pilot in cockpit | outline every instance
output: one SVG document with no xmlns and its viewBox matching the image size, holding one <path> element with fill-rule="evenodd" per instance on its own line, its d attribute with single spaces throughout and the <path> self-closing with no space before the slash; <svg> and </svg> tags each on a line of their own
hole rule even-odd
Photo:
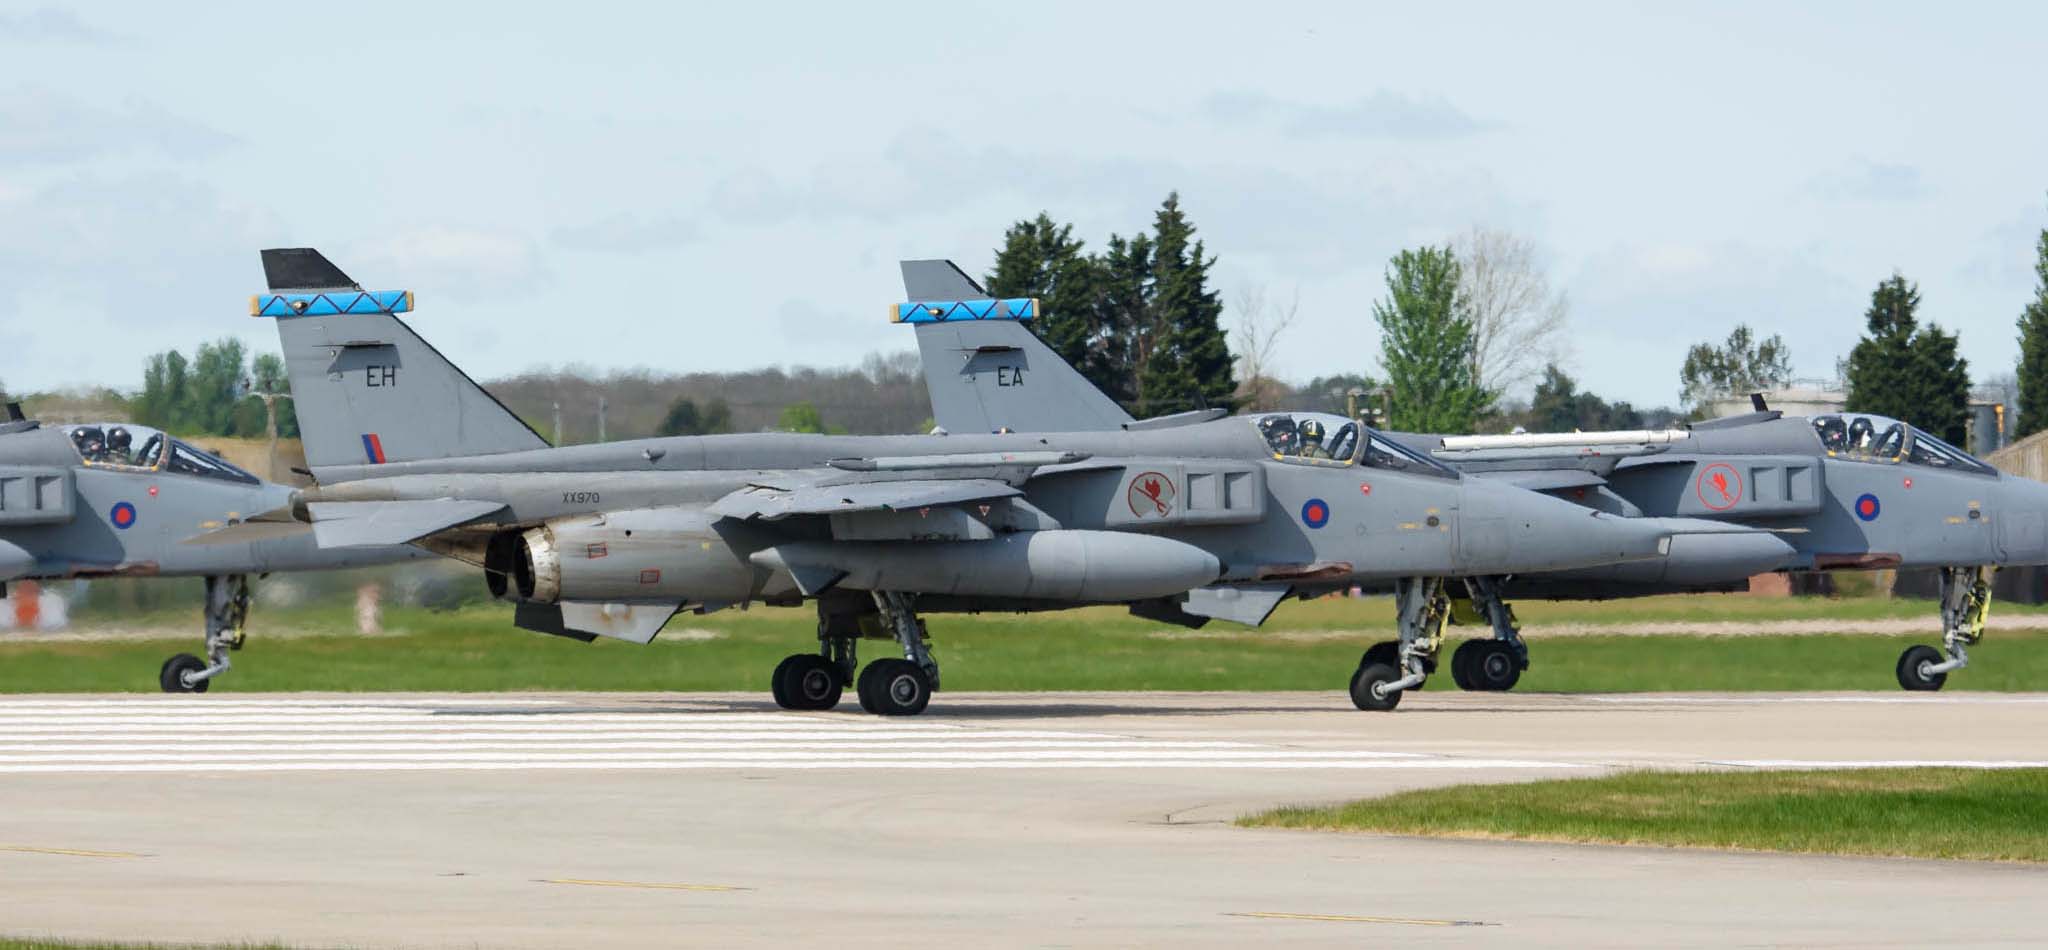
<svg viewBox="0 0 2048 950">
<path fill-rule="evenodd" d="M 114 426 L 106 431 L 106 461 L 110 464 L 126 466 L 135 464 L 131 456 L 132 446 L 132 436 L 129 430 L 122 426 Z"/>
<path fill-rule="evenodd" d="M 1297 438 L 1299 449 L 1299 456 L 1303 458 L 1324 459 L 1329 457 L 1323 446 L 1324 429 L 1321 423 L 1314 419 L 1303 419 L 1297 427 Z"/>
<path fill-rule="evenodd" d="M 1261 419 L 1258 426 L 1274 455 L 1283 456 L 1294 454 L 1296 448 L 1297 432 L 1291 417 L 1284 415 L 1273 415 Z"/>
<path fill-rule="evenodd" d="M 89 426 L 81 426 L 71 430 L 71 438 L 82 459 L 88 462 L 96 463 L 104 461 L 106 454 L 106 443 L 102 430 Z"/>
</svg>

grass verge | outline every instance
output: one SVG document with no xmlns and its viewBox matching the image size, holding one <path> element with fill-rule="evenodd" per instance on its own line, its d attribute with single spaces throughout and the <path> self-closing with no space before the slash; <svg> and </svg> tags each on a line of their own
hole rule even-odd
<svg viewBox="0 0 2048 950">
<path fill-rule="evenodd" d="M 347 607 L 260 609 L 253 615 L 248 649 L 234 655 L 235 669 L 215 682 L 215 691 L 372 690 L 763 690 L 769 672 L 784 655 L 815 648 L 815 616 L 805 609 L 759 609 L 675 618 L 661 638 L 646 647 L 606 640 L 588 644 L 516 630 L 508 606 L 487 605 L 446 612 L 395 608 L 384 616 L 388 636 L 357 637 Z M 1593 604 L 1532 603 L 1520 611 L 1531 626 L 1532 664 L 1517 691 L 1600 692 L 1712 690 L 1897 690 L 1892 668 L 1905 645 L 1938 642 L 1928 602 L 1760 598 L 1708 595 Z M 934 615 L 928 618 L 949 690 L 1342 690 L 1364 646 L 1392 636 L 1391 604 L 1385 599 L 1330 599 L 1286 604 L 1264 628 L 1252 630 L 1221 623 L 1193 632 L 1140 620 L 1115 607 L 1027 615 Z M 154 691 L 159 665 L 172 652 L 196 652 L 200 617 L 194 611 L 126 619 L 137 624 L 192 631 L 184 640 L 14 641 L 0 635 L 0 692 Z M 1851 634 L 1712 636 L 1541 635 L 1545 622 L 1626 623 L 1688 618 L 1763 623 L 1780 619 L 1860 620 L 1921 617 L 1930 630 L 1910 636 Z M 1972 667 L 1950 676 L 1949 689 L 2014 691 L 2048 688 L 2048 631 L 1996 632 L 1972 653 Z M 889 655 L 891 643 L 862 642 L 862 658 Z M 1429 690 L 1453 689 L 1444 675 L 1431 678 Z"/>
<path fill-rule="evenodd" d="M 1238 825 L 1453 837 L 1692 847 L 1830 854 L 2040 862 L 2048 860 L 2048 769 L 1983 770 L 1923 768 L 1832 771 L 1634 772 L 1605 777 L 1500 785 L 1465 785 L 1406 793 L 1330 806 L 1282 808 L 1240 819 Z"/>
</svg>

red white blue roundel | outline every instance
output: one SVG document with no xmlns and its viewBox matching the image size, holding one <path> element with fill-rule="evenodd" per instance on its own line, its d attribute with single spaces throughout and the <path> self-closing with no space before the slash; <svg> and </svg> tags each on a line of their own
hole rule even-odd
<svg viewBox="0 0 2048 950">
<path fill-rule="evenodd" d="M 1301 518 L 1304 524 L 1313 529 L 1320 529 L 1328 523 L 1330 515 L 1330 510 L 1328 504 L 1320 498 L 1311 498 L 1304 503 L 1301 509 Z"/>
<path fill-rule="evenodd" d="M 137 519 L 137 512 L 135 506 L 128 502 L 124 501 L 115 504 L 109 512 L 109 520 L 118 529 L 125 530 L 133 526 Z"/>
<path fill-rule="evenodd" d="M 1854 512 L 1859 519 L 1865 522 L 1871 522 L 1877 520 L 1881 512 L 1881 507 L 1878 497 L 1871 493 L 1865 493 L 1856 498 L 1854 505 Z"/>
</svg>

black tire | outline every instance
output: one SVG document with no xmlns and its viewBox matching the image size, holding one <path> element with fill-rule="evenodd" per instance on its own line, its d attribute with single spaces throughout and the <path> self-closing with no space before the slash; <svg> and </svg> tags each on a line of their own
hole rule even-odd
<svg viewBox="0 0 2048 950">
<path fill-rule="evenodd" d="M 869 712 L 885 716 L 907 716 L 919 714 L 928 706 L 932 693 L 929 677 L 921 667 L 908 659 L 892 659 L 875 660 L 863 672 L 866 688 L 863 705 Z"/>
<path fill-rule="evenodd" d="M 798 656 L 792 655 L 783 659 L 771 673 L 771 692 L 776 703 L 781 709 L 793 709 L 784 686 L 787 681 L 787 671 Z"/>
<path fill-rule="evenodd" d="M 1462 643 L 1454 652 L 1451 659 L 1451 670 L 1453 681 L 1459 689 L 1468 691 L 1476 689 L 1471 680 L 1468 670 L 1475 648 L 1483 641 L 1469 640 Z"/>
<path fill-rule="evenodd" d="M 1508 691 L 1516 685 L 1523 667 L 1522 659 L 1512 645 L 1502 640 L 1473 641 L 1474 648 L 1467 662 L 1466 673 L 1472 689 L 1480 691 Z"/>
<path fill-rule="evenodd" d="M 1927 645 L 1915 645 L 1906 649 L 1900 656 L 1895 670 L 1897 679 L 1902 688 L 1909 691 L 1939 691 L 1945 683 L 1948 673 L 1924 673 L 1922 667 L 1943 662 L 1944 658 L 1940 651 Z"/>
<path fill-rule="evenodd" d="M 1369 711 L 1392 711 L 1399 703 L 1403 691 L 1390 692 L 1382 695 L 1374 695 L 1373 685 L 1394 682 L 1401 678 L 1401 674 L 1392 666 L 1380 662 L 1360 667 L 1353 677 L 1350 686 L 1351 697 L 1357 709 Z"/>
<path fill-rule="evenodd" d="M 777 667 L 775 689 L 778 703 L 787 709 L 810 710 L 827 710 L 836 707 L 842 698 L 842 685 L 838 669 L 829 659 L 817 654 L 798 654 L 787 658 Z"/>
<path fill-rule="evenodd" d="M 160 687 L 164 693 L 203 693 L 207 691 L 211 681 L 205 680 L 190 684 L 185 683 L 183 678 L 185 674 L 199 672 L 207 668 L 207 663 L 194 655 L 181 653 L 168 658 L 160 668 L 159 681 Z"/>
<path fill-rule="evenodd" d="M 861 709 L 870 713 L 879 713 L 874 695 L 875 678 L 881 665 L 887 660 L 879 660 L 870 663 L 861 669 L 856 678 L 856 696 Z"/>
<path fill-rule="evenodd" d="M 1396 668 L 1400 667 L 1398 641 L 1382 641 L 1374 644 L 1362 654 L 1359 665 L 1359 670 L 1374 664 L 1382 664 Z"/>
</svg>

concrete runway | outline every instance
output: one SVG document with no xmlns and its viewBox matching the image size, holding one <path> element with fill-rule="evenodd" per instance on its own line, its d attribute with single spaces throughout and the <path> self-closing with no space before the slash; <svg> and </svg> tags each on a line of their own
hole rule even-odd
<svg viewBox="0 0 2048 950">
<path fill-rule="evenodd" d="M 575 694 L 0 698 L 0 934 L 170 941 L 279 940 L 306 947 L 918 946 L 1347 945 L 1572 946 L 2037 946 L 2048 927 L 2048 869 L 1976 863 L 1805 857 L 1242 830 L 1227 824 L 1242 811 L 1466 781 L 1511 781 L 1639 766 L 1733 768 L 1939 762 L 2048 764 L 2048 694 L 1611 696 L 1416 694 L 1392 715 L 1355 712 L 1341 694 L 946 694 L 916 720 L 775 711 L 765 696 Z"/>
</svg>

